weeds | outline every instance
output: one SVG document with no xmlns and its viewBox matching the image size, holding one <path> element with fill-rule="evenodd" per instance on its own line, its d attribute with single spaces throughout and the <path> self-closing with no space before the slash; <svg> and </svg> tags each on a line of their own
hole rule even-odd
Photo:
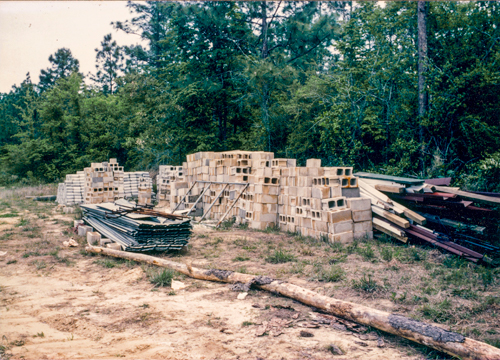
<svg viewBox="0 0 500 360">
<path fill-rule="evenodd" d="M 371 275 L 366 276 L 365 274 L 361 279 L 357 280 L 352 280 L 352 286 L 354 289 L 363 291 L 369 293 L 373 293 L 380 289 L 380 285 L 377 284 L 376 281 L 372 279 Z"/>
<path fill-rule="evenodd" d="M 327 282 L 337 282 L 342 280 L 345 276 L 345 272 L 341 267 L 337 265 L 332 265 L 334 266 L 330 266 L 327 270 L 322 270 L 320 274 L 320 280 Z"/>
<path fill-rule="evenodd" d="M 361 247 L 357 246 L 356 248 L 356 252 L 361 256 L 362 256 L 365 261 L 371 261 L 375 260 L 375 253 L 373 249 L 370 244 L 366 244 L 365 246 Z"/>
<path fill-rule="evenodd" d="M 389 247 L 383 247 L 380 253 L 381 253 L 382 259 L 387 262 L 390 262 L 393 258 L 393 250 Z"/>
<path fill-rule="evenodd" d="M 47 265 L 44 261 L 40 261 L 36 260 L 31 263 L 33 265 L 35 265 L 36 269 L 39 270 L 43 269 L 47 267 Z"/>
<path fill-rule="evenodd" d="M 453 318 L 450 310 L 453 304 L 446 298 L 445 300 L 441 302 L 436 304 L 432 304 L 424 305 L 420 310 L 423 316 L 435 322 L 444 323 L 450 320 L 453 320 Z"/>
<path fill-rule="evenodd" d="M 153 284 L 155 284 L 155 287 L 170 287 L 174 276 L 175 274 L 174 270 L 169 269 L 165 269 L 162 271 L 156 272 L 152 272 L 148 273 L 149 281 Z"/>
<path fill-rule="evenodd" d="M 251 259 L 248 257 L 243 256 L 239 255 L 232 259 L 232 261 L 247 261 Z"/>
<path fill-rule="evenodd" d="M 116 263 L 112 261 L 105 259 L 106 260 L 99 259 L 97 260 L 96 260 L 92 263 L 100 265 L 106 268 L 114 268 L 116 265 Z"/>
<path fill-rule="evenodd" d="M 290 262 L 295 260 L 295 256 L 292 254 L 284 250 L 279 249 L 274 251 L 274 253 L 267 257 L 266 260 L 267 262 L 275 264 Z"/>
<path fill-rule="evenodd" d="M 18 213 L 14 212 L 13 213 L 9 213 L 0 215 L 0 218 L 7 218 L 18 217 L 19 215 Z"/>
</svg>

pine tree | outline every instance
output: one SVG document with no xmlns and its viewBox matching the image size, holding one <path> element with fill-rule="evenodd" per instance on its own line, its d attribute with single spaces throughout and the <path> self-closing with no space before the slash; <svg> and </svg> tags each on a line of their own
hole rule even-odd
<svg viewBox="0 0 500 360">
<path fill-rule="evenodd" d="M 116 41 L 112 41 L 112 34 L 106 34 L 101 44 L 101 49 L 96 48 L 96 67 L 97 71 L 93 79 L 95 81 L 101 86 L 102 90 L 105 94 L 111 94 L 115 92 L 117 87 L 116 80 L 123 68 L 123 64 L 124 58 L 122 49 L 117 45 Z"/>
<path fill-rule="evenodd" d="M 38 85 L 39 89 L 43 92 L 53 86 L 58 79 L 67 77 L 73 73 L 79 71 L 79 61 L 73 57 L 71 51 L 66 48 L 62 48 L 57 50 L 55 54 L 49 56 L 49 62 L 53 65 L 45 70 L 41 70 L 40 81 Z"/>
</svg>

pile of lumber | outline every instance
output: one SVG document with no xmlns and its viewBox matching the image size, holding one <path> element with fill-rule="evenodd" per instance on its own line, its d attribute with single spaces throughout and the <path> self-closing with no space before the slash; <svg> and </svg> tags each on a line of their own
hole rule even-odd
<svg viewBox="0 0 500 360">
<path fill-rule="evenodd" d="M 500 205 L 500 194 L 488 193 L 476 193 L 463 191 L 458 188 L 450 187 L 451 178 L 435 179 L 416 179 L 360 172 L 353 174 L 359 177 L 360 196 L 371 199 L 373 218 L 373 228 L 404 242 L 410 239 L 431 244 L 472 261 L 477 262 L 483 258 L 485 254 L 498 254 L 500 249 L 484 241 L 481 237 L 486 234 L 486 227 L 466 223 L 472 219 L 477 219 L 486 217 L 493 213 L 493 209 L 486 208 L 480 204 Z"/>
<path fill-rule="evenodd" d="M 136 207 L 134 203 L 129 202 L 125 200 L 120 200 L 114 203 L 91 204 L 81 205 L 84 214 L 83 220 L 101 234 L 103 238 L 107 238 L 121 245 L 123 250 L 136 252 L 178 250 L 187 244 L 190 237 L 192 227 L 189 220 L 181 216 L 163 213 L 146 208 Z"/>
</svg>

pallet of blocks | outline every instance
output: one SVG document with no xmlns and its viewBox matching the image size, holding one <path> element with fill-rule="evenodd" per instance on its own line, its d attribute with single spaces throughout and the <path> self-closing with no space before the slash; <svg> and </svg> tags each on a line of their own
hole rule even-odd
<svg viewBox="0 0 500 360">
<path fill-rule="evenodd" d="M 306 167 L 296 167 L 296 159 L 276 159 L 272 152 L 259 152 L 230 151 L 222 153 L 204 152 L 188 155 L 187 160 L 183 165 L 185 172 L 185 182 L 171 182 L 171 209 L 183 210 L 192 208 L 215 220 L 227 220 L 234 218 L 237 223 L 247 223 L 251 229 L 263 230 L 270 226 L 278 226 L 283 230 L 317 238 L 325 238 L 332 242 L 348 242 L 356 238 L 372 238 L 372 219 L 370 202 L 359 197 L 358 178 L 352 175 L 352 167 L 322 167 L 320 159 L 308 159 Z"/>
<path fill-rule="evenodd" d="M 110 162 L 92 163 L 90 167 L 84 169 L 86 185 L 85 188 L 85 204 L 96 204 L 106 202 L 112 202 L 120 198 L 120 188 L 122 183 L 121 180 L 123 177 L 123 167 L 118 166 L 115 159 L 110 159 Z M 115 171 L 117 180 L 115 184 Z"/>
</svg>

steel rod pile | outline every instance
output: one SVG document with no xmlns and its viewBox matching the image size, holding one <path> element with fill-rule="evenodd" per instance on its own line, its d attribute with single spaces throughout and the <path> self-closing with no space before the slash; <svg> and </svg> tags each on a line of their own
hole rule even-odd
<svg viewBox="0 0 500 360">
<path fill-rule="evenodd" d="M 112 203 L 104 203 L 100 204 L 93 204 L 81 205 L 84 214 L 83 220 L 90 225 L 103 236 L 121 245 L 124 250 L 137 252 L 154 251 L 179 250 L 188 243 L 192 227 L 189 219 L 176 219 L 158 216 L 159 213 L 145 211 L 144 209 L 137 209 L 137 211 L 131 211 L 129 206 L 125 207 Z"/>
</svg>

